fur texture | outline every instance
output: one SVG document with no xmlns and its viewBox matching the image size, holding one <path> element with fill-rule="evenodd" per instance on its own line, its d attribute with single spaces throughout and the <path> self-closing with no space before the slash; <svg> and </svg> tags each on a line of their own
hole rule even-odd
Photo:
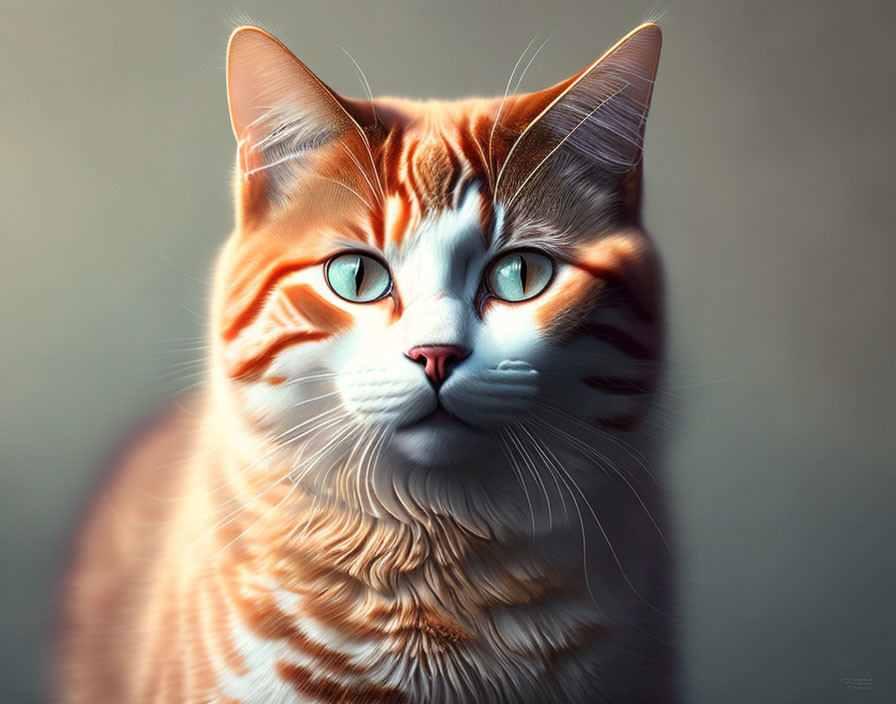
<svg viewBox="0 0 896 704">
<path fill-rule="evenodd" d="M 420 103 L 396 99 L 356 101 L 335 94 L 269 34 L 247 26 L 234 31 L 228 53 L 228 91 L 237 146 L 237 227 L 218 258 L 213 297 L 208 386 L 165 414 L 121 462 L 83 531 L 66 591 L 58 699 L 65 702 L 433 702 L 667 702 L 675 699 L 666 520 L 661 483 L 654 474 L 649 412 L 660 381 L 663 341 L 662 291 L 657 255 L 639 220 L 643 130 L 659 54 L 660 31 L 652 24 L 640 26 L 584 71 L 545 92 L 494 99 Z M 536 251 L 553 263 L 545 290 L 523 301 L 506 301 L 483 281 L 506 253 Z M 378 300 L 353 304 L 327 278 L 334 257 L 346 251 L 371 257 L 387 269 L 391 288 Z M 461 351 L 444 363 L 447 376 L 434 384 L 408 350 L 433 345 Z"/>
</svg>

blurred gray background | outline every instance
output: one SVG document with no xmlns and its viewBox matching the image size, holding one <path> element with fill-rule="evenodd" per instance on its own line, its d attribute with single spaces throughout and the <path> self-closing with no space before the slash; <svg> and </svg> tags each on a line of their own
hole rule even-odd
<svg viewBox="0 0 896 704">
<path fill-rule="evenodd" d="M 688 703 L 896 702 L 896 472 L 893 438 L 896 230 L 892 224 L 896 63 L 892 4 L 681 0 L 665 8 L 665 45 L 647 136 L 646 221 L 666 256 L 672 325 L 668 466 L 678 524 Z M 0 678 L 3 702 L 38 702 L 54 584 L 72 527 L 104 459 L 156 407 L 196 379 L 190 360 L 200 359 L 210 264 L 232 225 L 229 182 L 234 145 L 226 112 L 223 65 L 226 36 L 241 11 L 273 28 L 310 67 L 340 92 L 362 94 L 354 66 L 334 44 L 344 45 L 364 68 L 375 93 L 441 97 L 501 93 L 516 59 L 534 34 L 558 31 L 527 72 L 523 89 L 546 87 L 580 69 L 651 12 L 650 1 L 576 0 L 529 2 L 265 2 L 63 0 L 40 3 L 5 2 L 0 25 L 1 252 L 0 257 L 0 392 Z M 853 690 L 842 678 L 872 678 L 871 690 Z"/>
</svg>

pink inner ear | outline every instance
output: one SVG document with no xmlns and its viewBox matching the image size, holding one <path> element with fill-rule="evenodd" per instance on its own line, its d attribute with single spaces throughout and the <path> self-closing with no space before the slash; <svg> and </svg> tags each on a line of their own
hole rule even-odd
<svg viewBox="0 0 896 704">
<path fill-rule="evenodd" d="M 234 133 L 238 141 L 244 141 L 246 128 L 261 115 L 259 98 L 260 85 L 274 69 L 278 58 L 275 54 L 279 48 L 277 41 L 260 30 L 250 27 L 241 27 L 234 31 L 230 39 L 227 52 L 227 90 L 231 121 Z"/>
<path fill-rule="evenodd" d="M 231 121 L 238 140 L 243 140 L 245 130 L 252 126 L 256 144 L 284 126 L 292 126 L 297 140 L 308 141 L 317 134 L 343 131 L 353 125 L 360 130 L 354 119 L 346 110 L 347 102 L 330 89 L 277 39 L 255 27 L 240 27 L 232 34 L 228 48 L 227 63 L 227 85 Z"/>
<path fill-rule="evenodd" d="M 239 145 L 238 166 L 242 176 L 238 207 L 247 220 L 264 211 L 270 202 L 283 202 L 296 171 L 315 151 L 336 138 L 347 140 L 352 131 L 357 139 L 364 139 L 363 132 L 354 117 L 347 112 L 346 103 L 324 84 L 282 44 L 272 36 L 254 27 L 241 27 L 231 35 L 227 57 L 227 84 L 231 123 Z"/>
</svg>

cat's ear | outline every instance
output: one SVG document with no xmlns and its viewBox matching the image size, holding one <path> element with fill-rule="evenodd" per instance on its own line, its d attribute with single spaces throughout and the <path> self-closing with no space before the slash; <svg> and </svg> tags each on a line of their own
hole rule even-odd
<svg viewBox="0 0 896 704">
<path fill-rule="evenodd" d="M 226 65 L 228 98 L 232 127 L 238 143 L 239 204 L 244 213 L 250 213 L 281 197 L 290 177 L 315 149 L 332 140 L 350 135 L 364 139 L 361 127 L 351 111 L 357 109 L 356 102 L 341 97 L 323 83 L 276 38 L 256 27 L 244 26 L 235 29 L 229 40 Z"/>
<path fill-rule="evenodd" d="M 640 162 L 646 120 L 661 48 L 661 31 L 655 24 L 644 24 L 632 31 L 587 68 L 561 84 L 540 92 L 516 97 L 510 102 L 506 120 L 500 120 L 510 131 L 519 133 L 505 160 L 499 180 L 499 197 L 509 199 L 537 175 L 540 168 L 558 151 L 567 150 L 605 173 L 622 176 L 633 170 Z"/>
</svg>

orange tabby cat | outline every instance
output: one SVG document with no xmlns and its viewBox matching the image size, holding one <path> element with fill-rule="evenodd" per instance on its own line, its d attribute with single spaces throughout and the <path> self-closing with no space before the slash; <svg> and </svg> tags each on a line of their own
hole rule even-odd
<svg viewBox="0 0 896 704">
<path fill-rule="evenodd" d="M 356 101 L 335 94 L 271 36 L 253 27 L 238 28 L 230 38 L 226 81 L 237 147 L 236 229 L 219 256 L 212 300 L 211 352 L 207 387 L 169 409 L 123 458 L 84 527 L 65 589 L 58 700 L 96 703 L 229 702 L 641 702 L 674 700 L 674 648 L 670 644 L 668 559 L 661 487 L 650 472 L 650 432 L 643 426 L 659 381 L 663 331 L 658 256 L 640 224 L 641 147 L 660 47 L 660 30 L 648 23 L 634 30 L 591 66 L 557 86 L 533 94 L 452 102 Z"/>
</svg>

